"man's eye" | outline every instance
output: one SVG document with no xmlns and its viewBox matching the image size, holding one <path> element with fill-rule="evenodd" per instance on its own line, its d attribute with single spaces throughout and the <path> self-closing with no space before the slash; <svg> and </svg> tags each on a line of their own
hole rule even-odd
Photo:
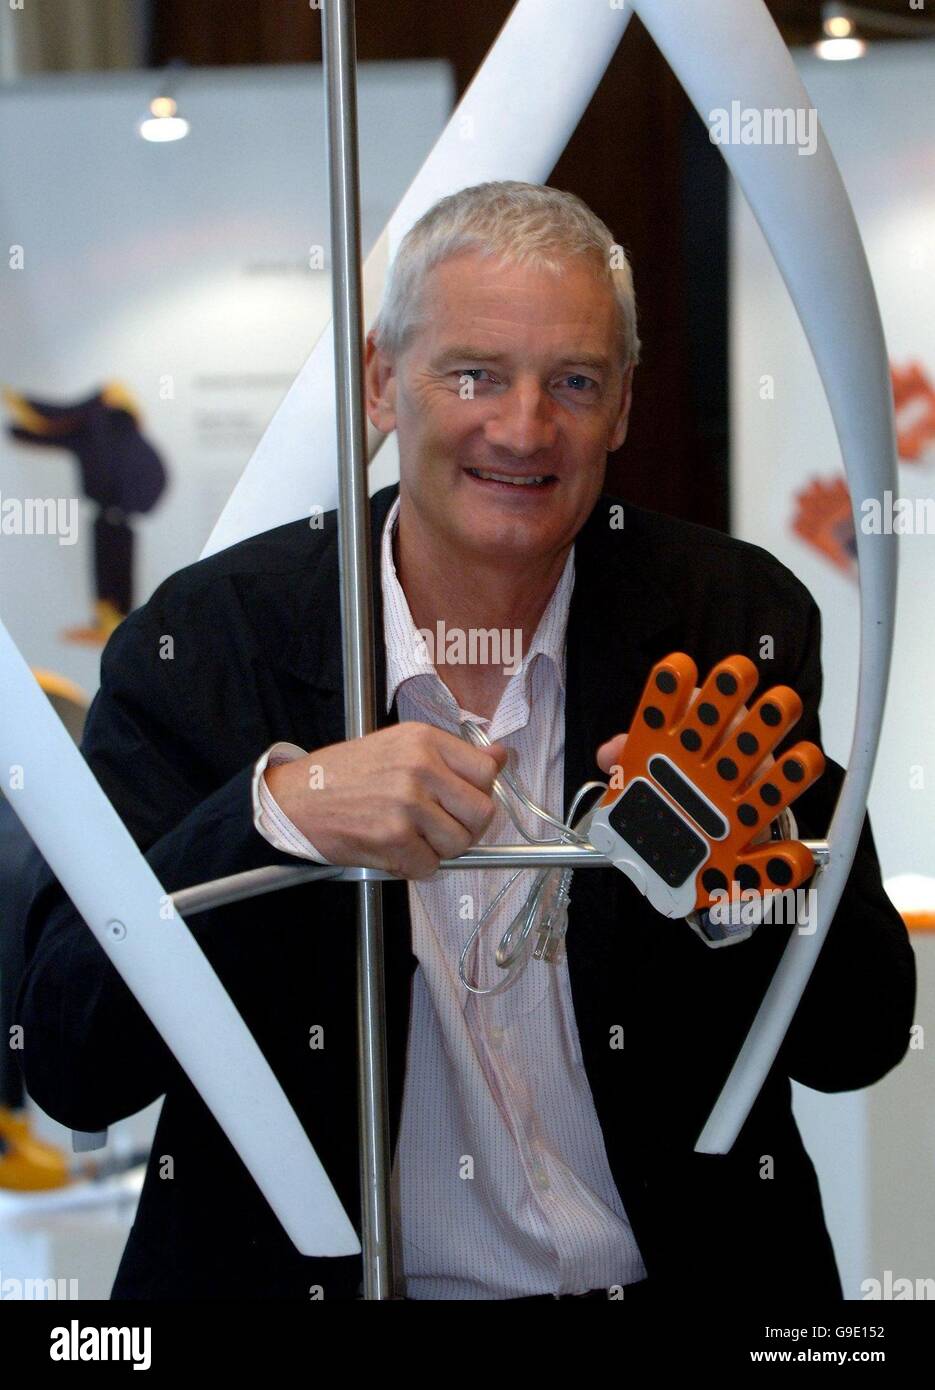
<svg viewBox="0 0 935 1390">
<path fill-rule="evenodd" d="M 490 377 L 490 373 L 486 369 L 473 368 L 469 369 L 460 369 L 459 376 L 464 377 L 469 377 L 474 380 L 478 380 L 480 376 L 485 374 Z"/>
<path fill-rule="evenodd" d="M 590 388 L 596 388 L 597 384 L 594 380 L 580 374 L 570 374 L 564 378 L 564 381 L 572 384 L 572 389 L 576 391 L 581 391 Z"/>
</svg>

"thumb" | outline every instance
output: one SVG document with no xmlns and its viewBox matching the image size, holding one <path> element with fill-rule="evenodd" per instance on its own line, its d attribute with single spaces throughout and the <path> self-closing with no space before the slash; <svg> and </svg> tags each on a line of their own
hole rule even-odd
<svg viewBox="0 0 935 1390">
<path fill-rule="evenodd" d="M 596 759 L 598 765 L 605 773 L 610 774 L 613 766 L 619 763 L 628 737 L 627 732 L 615 736 L 601 745 L 597 750 Z"/>
</svg>

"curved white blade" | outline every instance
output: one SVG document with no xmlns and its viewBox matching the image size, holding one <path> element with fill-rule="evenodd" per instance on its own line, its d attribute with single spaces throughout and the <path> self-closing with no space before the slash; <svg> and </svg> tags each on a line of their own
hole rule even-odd
<svg viewBox="0 0 935 1390">
<path fill-rule="evenodd" d="M 828 833 L 830 861 L 815 875 L 817 928 L 812 935 L 792 936 L 731 1073 L 696 1145 L 696 1152 L 725 1153 L 731 1148 L 773 1063 L 813 969 L 849 874 L 861 828 L 880 734 L 891 657 L 896 595 L 897 536 L 866 534 L 861 527 L 862 500 L 896 490 L 896 452 L 888 359 L 877 302 L 858 228 L 837 166 L 819 124 L 816 152 L 803 156 L 795 144 L 725 144 L 720 147 L 767 239 L 809 340 L 831 409 L 848 477 L 857 538 L 861 601 L 861 660 L 856 721 L 847 772 Z M 739 100 L 741 109 L 807 109 L 812 106 L 791 58 L 762 0 L 690 0 L 634 0 L 634 7 L 704 121 Z"/>
<path fill-rule="evenodd" d="M 605 0 L 518 0 L 480 69 L 364 264 L 363 273 L 364 319 L 368 329 L 380 305 L 387 268 L 406 232 L 438 199 L 465 186 L 502 178 L 544 182 L 559 158 L 610 61 L 630 17 L 630 7 L 614 8 Z M 338 505 L 333 329 L 330 321 L 263 435 L 204 547 L 203 557 L 280 524 L 309 516 L 316 506 L 328 511 Z M 369 426 L 368 444 L 371 461 L 385 437 Z"/>
<path fill-rule="evenodd" d="M 10 803 L 76 907 L 220 1124 L 296 1247 L 304 1255 L 335 1256 L 359 1253 L 359 1239 L 277 1078 L 182 918 L 165 914 L 170 900 L 29 670 L 4 625 L 0 621 L 0 684 L 4 693 L 0 723 L 0 768 L 22 768 L 22 786 L 7 793 Z"/>
</svg>

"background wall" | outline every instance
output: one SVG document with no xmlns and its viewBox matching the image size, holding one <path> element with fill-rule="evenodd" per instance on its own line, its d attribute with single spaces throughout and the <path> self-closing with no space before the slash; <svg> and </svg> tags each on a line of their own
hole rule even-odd
<svg viewBox="0 0 935 1390">
<path fill-rule="evenodd" d="M 0 336 L 0 384 L 41 400 L 78 401 L 115 377 L 130 389 L 142 408 L 143 433 L 159 451 L 170 476 L 167 490 L 152 510 L 133 523 L 137 538 L 136 603 L 143 602 L 162 578 L 196 559 L 243 466 L 331 313 L 329 217 L 321 68 L 313 66 L 190 72 L 178 97 L 192 128 L 186 139 L 164 145 L 145 142 L 134 129 L 155 90 L 147 73 L 33 79 L 0 90 L 0 223 L 24 250 L 23 269 L 0 274 L 0 320 L 12 329 Z M 62 641 L 61 631 L 89 616 L 92 507 L 82 497 L 73 454 L 15 440 L 0 430 L 0 498 L 71 496 L 80 503 L 78 541 L 60 545 L 57 535 L 5 536 L 0 611 L 30 663 L 59 670 L 93 693 L 98 677 L 99 650 Z M 447 120 L 453 98 L 450 70 L 441 62 L 363 65 L 360 74 L 362 241 L 368 251 Z M 322 254 L 318 269 L 309 265 L 316 246 Z"/>
</svg>

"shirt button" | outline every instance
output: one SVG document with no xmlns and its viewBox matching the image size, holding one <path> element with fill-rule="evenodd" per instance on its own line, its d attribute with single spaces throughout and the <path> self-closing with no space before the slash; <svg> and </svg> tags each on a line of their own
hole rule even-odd
<svg viewBox="0 0 935 1390">
<path fill-rule="evenodd" d="M 547 1171 L 544 1167 L 537 1167 L 534 1171 L 534 1178 L 535 1184 L 541 1191 L 549 1190 L 551 1186 Z"/>
</svg>

